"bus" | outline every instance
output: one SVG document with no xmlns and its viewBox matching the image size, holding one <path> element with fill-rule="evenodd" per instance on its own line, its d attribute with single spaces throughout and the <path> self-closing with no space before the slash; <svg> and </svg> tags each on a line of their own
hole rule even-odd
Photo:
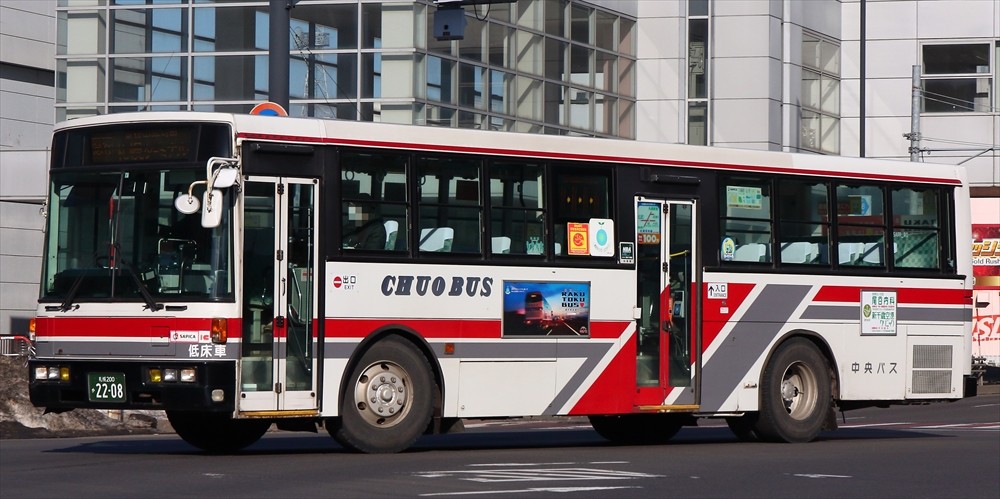
<svg viewBox="0 0 1000 499">
<path fill-rule="evenodd" d="M 162 410 L 181 439 L 208 452 L 234 452 L 256 442 L 269 428 L 326 432 L 348 449 L 370 453 L 401 452 L 423 435 L 456 431 L 465 419 L 586 416 L 600 435 L 616 442 L 663 442 L 700 418 L 723 418 L 739 439 L 806 443 L 837 426 L 837 412 L 865 407 L 955 400 L 975 393 L 971 370 L 972 271 L 968 185 L 963 167 L 773 152 L 329 120 L 190 112 L 148 112 L 75 119 L 55 126 L 52 146 L 39 303 L 33 324 L 36 354 L 29 365 L 31 401 L 53 412 L 79 408 Z M 524 327 L 530 296 L 543 296 L 558 324 L 548 328 Z"/>
</svg>

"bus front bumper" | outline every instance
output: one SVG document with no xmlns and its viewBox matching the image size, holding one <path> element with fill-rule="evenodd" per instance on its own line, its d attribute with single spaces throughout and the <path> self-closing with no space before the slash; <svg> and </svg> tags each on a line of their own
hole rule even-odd
<svg viewBox="0 0 1000 499">
<path fill-rule="evenodd" d="M 232 361 L 195 362 L 177 361 L 99 361 L 44 359 L 34 359 L 29 362 L 28 370 L 30 399 L 33 405 L 57 412 L 79 408 L 107 409 L 151 410 L 233 411 L 235 407 L 236 387 L 236 363 Z M 40 371 L 52 373 L 41 380 Z M 184 382 L 179 378 L 182 370 L 186 376 Z"/>
</svg>

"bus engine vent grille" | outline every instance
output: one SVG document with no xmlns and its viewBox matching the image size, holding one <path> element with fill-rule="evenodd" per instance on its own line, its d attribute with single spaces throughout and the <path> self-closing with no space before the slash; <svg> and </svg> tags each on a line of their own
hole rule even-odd
<svg viewBox="0 0 1000 499">
<path fill-rule="evenodd" d="M 952 346 L 948 345 L 914 345 L 913 350 L 913 360 L 912 367 L 915 369 L 952 369 Z"/>
<path fill-rule="evenodd" d="M 912 371 L 912 393 L 917 394 L 944 393 L 950 393 L 951 389 L 951 376 L 952 372 L 949 370 L 922 370 L 922 371 Z"/>
<path fill-rule="evenodd" d="M 911 394 L 927 394 L 950 393 L 952 386 L 952 360 L 953 348 L 949 345 L 913 345 Z"/>
</svg>

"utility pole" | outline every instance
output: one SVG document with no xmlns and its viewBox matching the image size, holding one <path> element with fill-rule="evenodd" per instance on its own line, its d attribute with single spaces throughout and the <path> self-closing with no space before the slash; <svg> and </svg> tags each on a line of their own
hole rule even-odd
<svg viewBox="0 0 1000 499">
<path fill-rule="evenodd" d="M 912 65 L 911 88 L 911 129 L 910 133 L 902 135 L 910 140 L 909 152 L 911 162 L 920 162 L 920 118 L 921 98 L 920 83 L 921 65 Z"/>
<path fill-rule="evenodd" d="M 270 101 L 278 104 L 287 110 L 289 106 L 289 83 L 290 47 L 289 40 L 290 18 L 290 11 L 298 0 L 270 0 L 269 5 L 269 89 L 268 93 Z"/>
</svg>

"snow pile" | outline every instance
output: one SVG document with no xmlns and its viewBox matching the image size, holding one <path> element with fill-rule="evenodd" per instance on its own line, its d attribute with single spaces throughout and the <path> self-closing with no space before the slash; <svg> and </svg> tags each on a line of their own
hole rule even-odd
<svg viewBox="0 0 1000 499">
<path fill-rule="evenodd" d="M 34 407 L 29 400 L 27 377 L 28 371 L 23 358 L 13 357 L 0 357 L 0 439 L 15 438 L 64 437 L 156 432 L 158 417 L 162 417 L 162 412 L 154 411 L 125 411 L 124 415 L 115 411 L 112 418 L 108 411 L 84 409 L 79 409 L 59 414 L 44 414 L 44 409 Z"/>
</svg>

